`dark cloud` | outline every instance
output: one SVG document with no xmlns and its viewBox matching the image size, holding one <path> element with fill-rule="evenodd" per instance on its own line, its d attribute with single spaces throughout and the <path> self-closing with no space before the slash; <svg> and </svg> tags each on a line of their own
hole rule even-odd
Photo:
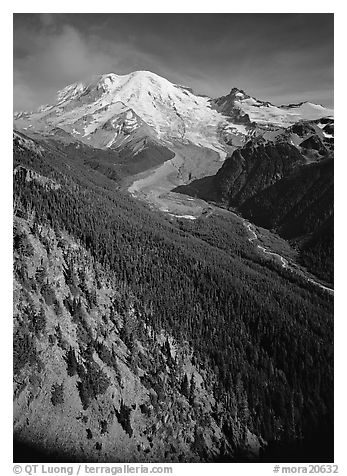
<svg viewBox="0 0 347 476">
<path fill-rule="evenodd" d="M 151 70 L 175 82 L 193 87 L 196 91 L 214 96 L 225 94 L 235 85 L 244 89 L 257 97 L 283 103 L 306 99 L 332 105 L 333 83 L 333 15 L 326 14 L 166 14 L 14 14 L 14 109 L 31 109 L 53 100 L 55 92 L 66 85 L 94 74 L 113 71 L 122 74 L 141 69 Z"/>
</svg>

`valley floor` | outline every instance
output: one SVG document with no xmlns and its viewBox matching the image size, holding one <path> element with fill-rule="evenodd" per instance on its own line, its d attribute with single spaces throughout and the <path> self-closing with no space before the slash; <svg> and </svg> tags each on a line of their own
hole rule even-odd
<svg viewBox="0 0 347 476">
<path fill-rule="evenodd" d="M 187 183 L 187 175 L 191 178 L 193 172 L 189 172 L 189 167 L 196 165 L 198 157 L 194 151 L 187 169 L 187 153 L 183 156 L 179 150 L 175 150 L 175 156 L 158 167 L 138 174 L 128 187 L 128 191 L 136 198 L 143 200 L 152 206 L 174 217 L 194 220 L 201 217 L 207 218 L 212 214 L 218 214 L 231 213 L 242 221 L 251 234 L 249 241 L 254 242 L 256 247 L 267 257 L 276 261 L 289 272 L 294 272 L 313 284 L 330 293 L 335 293 L 332 288 L 321 282 L 295 261 L 297 254 L 286 241 L 266 230 L 266 234 L 260 233 L 257 227 L 233 212 L 209 203 L 201 199 L 180 193 L 172 192 L 176 187 Z M 206 152 L 204 158 L 210 158 Z M 266 246 L 262 246 L 265 240 Z M 211 149 L 211 154 L 215 153 Z"/>
<path fill-rule="evenodd" d="M 178 186 L 183 185 L 193 179 L 200 178 L 205 175 L 214 173 L 219 169 L 222 164 L 219 154 L 211 149 L 201 148 L 194 146 L 187 146 L 183 148 L 178 146 L 171 149 L 175 152 L 175 156 L 158 167 L 152 169 L 141 173 L 137 175 L 128 188 L 128 190 L 133 196 L 141 199 L 160 210 L 178 217 L 182 217 L 194 219 L 209 212 L 211 206 L 203 200 L 190 197 L 186 195 L 173 192 L 172 190 Z"/>
</svg>

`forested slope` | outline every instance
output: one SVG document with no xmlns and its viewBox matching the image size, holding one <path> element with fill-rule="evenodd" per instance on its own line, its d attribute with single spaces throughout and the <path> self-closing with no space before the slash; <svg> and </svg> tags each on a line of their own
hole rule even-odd
<svg viewBox="0 0 347 476">
<path fill-rule="evenodd" d="M 264 142 L 251 141 L 243 147 L 235 151 L 226 160 L 215 176 L 208 177 L 177 188 L 176 191 L 205 199 L 237 210 L 246 218 L 258 225 L 275 231 L 293 244 L 299 251 L 299 263 L 327 283 L 333 284 L 333 247 L 334 163 L 332 155 L 325 150 L 325 157 L 310 163 L 298 148 L 287 142 Z"/>
<path fill-rule="evenodd" d="M 40 152 L 15 146 L 14 194 L 19 226 L 30 241 L 42 239 L 35 230 L 50 228 L 56 237 L 64 235 L 78 244 L 76 262 L 80 269 L 83 252 L 89 254 L 94 274 L 101 266 L 104 280 L 115 280 L 136 303 L 136 326 L 127 328 L 125 324 L 130 307 L 122 292 L 119 304 L 124 310 L 119 329 L 131 358 L 136 358 L 131 346 L 149 348 L 141 329 L 148 325 L 154 335 L 168 335 L 182 347 L 192 349 L 191 363 L 199 374 L 205 371 L 203 384 L 212 402 L 206 416 L 195 414 L 196 423 L 190 443 L 181 443 L 179 454 L 160 452 L 160 443 L 153 441 L 155 451 L 146 453 L 148 460 L 154 461 L 195 460 L 203 461 L 250 458 L 250 446 L 255 454 L 267 442 L 276 449 L 274 458 L 280 459 L 283 448 L 294 448 L 294 461 L 304 447 L 307 461 L 332 460 L 331 447 L 320 445 L 322 432 L 331 430 L 333 421 L 332 298 L 326 293 L 255 254 L 242 223 L 219 215 L 199 219 L 192 223 L 170 219 L 138 202 L 119 189 L 119 184 L 99 167 L 91 166 L 77 154 L 73 156 L 43 146 Z M 26 290 L 34 300 L 35 311 L 29 309 L 25 318 L 30 345 L 38 351 L 48 338 L 36 324 L 40 301 L 51 325 L 57 323 L 55 300 L 42 303 L 42 289 L 32 288 L 26 276 L 30 258 L 23 266 L 26 273 L 16 276 L 21 294 Z M 148 369 L 136 359 L 131 372 L 147 376 L 148 391 L 163 395 L 164 410 L 154 410 L 157 419 L 169 412 L 168 400 L 174 401 L 178 391 L 189 396 L 181 365 L 174 372 L 159 353 L 163 363 L 160 371 L 164 380 L 170 376 L 171 397 L 156 387 L 158 366 Z M 76 270 L 75 264 L 65 277 L 66 317 L 60 322 L 61 333 L 67 335 L 76 311 L 78 318 L 89 320 L 84 314 L 88 293 L 96 291 L 98 304 L 104 285 L 97 291 L 95 283 L 85 289 L 80 277 L 75 290 L 73 280 Z M 100 363 L 88 346 L 96 346 L 77 323 L 83 333 L 74 344 L 82 360 L 76 375 L 76 404 L 84 418 L 83 387 L 88 364 L 98 373 L 95 363 Z M 114 411 L 125 425 L 126 438 L 133 438 L 126 423 L 128 409 L 122 410 L 120 400 Z M 37 263 L 45 256 L 42 246 L 37 243 L 35 254 Z M 99 388 L 91 390 L 94 397 L 103 394 L 106 383 L 102 380 Z M 107 333 L 111 317 L 107 311 L 101 331 Z M 28 228 L 28 211 L 34 211 L 33 228 Z M 44 385 L 29 401 L 39 398 L 47 390 Z M 20 311 L 14 330 L 22 333 Z M 81 445 L 89 445 L 90 435 L 87 431 Z M 56 357 L 63 367 L 65 356 L 56 352 Z M 162 432 L 167 436 L 171 431 L 165 421 Z M 102 318 L 96 307 L 93 318 L 96 322 Z M 96 460 L 111 460 L 108 451 Z M 217 426 L 212 437 L 209 429 L 213 420 Z M 110 342 L 105 337 L 100 340 L 111 351 Z M 16 237 L 18 260 L 23 255 Z M 54 293 L 63 297 L 56 284 L 52 284 Z M 114 386 L 115 375 L 111 372 L 109 378 Z M 21 436 L 31 434 L 21 427 Z M 115 361 L 121 356 L 115 348 Z M 153 347 L 151 359 L 158 354 Z M 19 367 L 19 381 L 23 378 Z"/>
</svg>

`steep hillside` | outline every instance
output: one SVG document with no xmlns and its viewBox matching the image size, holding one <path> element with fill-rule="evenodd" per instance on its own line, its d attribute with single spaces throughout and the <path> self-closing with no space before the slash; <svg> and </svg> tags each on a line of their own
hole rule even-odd
<svg viewBox="0 0 347 476">
<path fill-rule="evenodd" d="M 291 175 L 277 182 L 243 203 L 240 207 L 242 213 L 256 223 L 271 229 L 275 228 L 282 236 L 295 241 L 301 250 L 300 261 L 319 277 L 330 283 L 333 283 L 334 265 L 333 255 L 334 243 L 333 233 L 334 175 L 334 168 L 333 159 L 326 160 L 296 168 Z"/>
<path fill-rule="evenodd" d="M 260 192 L 287 175 L 299 164 L 303 163 L 303 158 L 296 148 L 290 144 L 286 143 L 281 143 L 273 144 L 269 143 L 261 144 L 250 142 L 241 149 L 236 150 L 225 162 L 214 178 L 213 189 L 217 199 L 224 201 L 232 206 L 239 206 L 247 200 Z"/>
<path fill-rule="evenodd" d="M 311 272 L 328 283 L 333 283 L 333 192 L 334 188 L 333 153 L 333 138 L 327 137 L 323 127 L 334 124 L 332 120 L 322 121 L 300 122 L 284 130 L 268 131 L 262 137 L 254 138 L 244 146 L 234 151 L 225 161 L 216 174 L 193 181 L 188 185 L 176 187 L 175 191 L 238 210 L 241 214 L 255 224 L 275 231 L 288 240 L 300 251 L 299 263 L 304 265 Z"/>
<path fill-rule="evenodd" d="M 268 228 L 278 228 L 286 238 L 293 238 L 316 231 L 326 220 L 330 218 L 333 212 L 333 160 L 329 159 L 317 163 L 301 166 L 294 169 L 290 175 L 278 181 L 264 190 L 260 190 L 256 195 L 243 202 L 239 209 L 252 219 L 251 220 Z"/>
<path fill-rule="evenodd" d="M 15 389 L 14 418 L 14 431 L 17 448 L 27 447 L 40 452 L 47 458 L 74 461 L 190 461 L 213 460 L 223 456 L 231 458 L 236 455 L 213 416 L 217 408 L 213 393 L 216 377 L 211 369 L 200 370 L 193 363 L 192 350 L 187 342 L 177 342 L 171 335 L 153 328 L 151 311 L 138 302 L 127 284 L 110 271 L 106 273 L 85 248 L 66 233 L 56 233 L 50 227 L 40 225 L 33 215 L 18 212 L 26 217 L 15 219 L 14 248 L 15 252 L 14 362 Z M 233 425 L 235 443 L 250 449 L 256 457 L 260 445 L 235 416 Z M 220 402 L 218 409 L 220 419 L 226 411 Z M 32 455 L 16 454 L 24 460 Z"/>
</svg>

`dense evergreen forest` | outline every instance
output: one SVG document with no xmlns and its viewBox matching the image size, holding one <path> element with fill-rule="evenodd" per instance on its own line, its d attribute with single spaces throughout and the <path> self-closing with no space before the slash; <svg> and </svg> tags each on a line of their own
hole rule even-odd
<svg viewBox="0 0 347 476">
<path fill-rule="evenodd" d="M 289 175 L 243 203 L 240 210 L 254 222 L 271 229 L 275 228 L 286 239 L 297 241 L 301 250 L 300 259 L 303 264 L 315 274 L 328 282 L 332 284 L 334 271 L 333 266 L 334 234 L 333 214 L 334 194 L 334 163 L 332 158 L 297 168 Z"/>
<path fill-rule="evenodd" d="M 333 283 L 333 247 L 334 163 L 331 153 L 324 149 L 325 157 L 311 164 L 297 148 L 285 141 L 284 142 L 259 144 L 250 141 L 244 147 L 235 151 L 224 163 L 215 176 L 200 179 L 186 186 L 177 187 L 176 191 L 219 203 L 234 209 L 254 223 L 265 228 L 275 231 L 294 245 L 299 251 L 299 263 L 305 266 L 308 270 L 327 283 Z M 303 124 L 293 126 L 293 130 L 298 132 L 297 128 L 304 128 Z"/>
<path fill-rule="evenodd" d="M 139 315 L 157 330 L 164 329 L 182 341 L 188 341 L 194 350 L 194 357 L 200 366 L 212 368 L 218 377 L 214 390 L 216 401 L 222 401 L 229 413 L 229 419 L 224 420 L 223 432 L 232 441 L 231 419 L 237 413 L 250 430 L 270 443 L 268 452 L 262 458 L 296 460 L 301 456 L 307 461 L 333 461 L 331 435 L 333 423 L 333 300 L 329 294 L 256 254 L 243 226 L 231 217 L 214 215 L 191 222 L 177 219 L 170 219 L 134 199 L 120 188 L 120 178 L 128 173 L 116 160 L 86 148 L 84 154 L 72 146 L 67 150 L 56 145 L 42 144 L 43 151 L 37 152 L 15 147 L 14 166 L 32 170 L 39 175 L 27 181 L 25 173 L 17 172 L 14 177 L 14 200 L 18 210 L 34 210 L 38 221 L 57 230 L 65 230 L 83 244 L 96 261 L 127 284 L 140 304 Z M 321 246 L 316 240 L 310 250 Z M 42 177 L 49 178 L 52 182 L 43 182 Z M 307 251 L 305 260 L 313 256 Z"/>
</svg>

